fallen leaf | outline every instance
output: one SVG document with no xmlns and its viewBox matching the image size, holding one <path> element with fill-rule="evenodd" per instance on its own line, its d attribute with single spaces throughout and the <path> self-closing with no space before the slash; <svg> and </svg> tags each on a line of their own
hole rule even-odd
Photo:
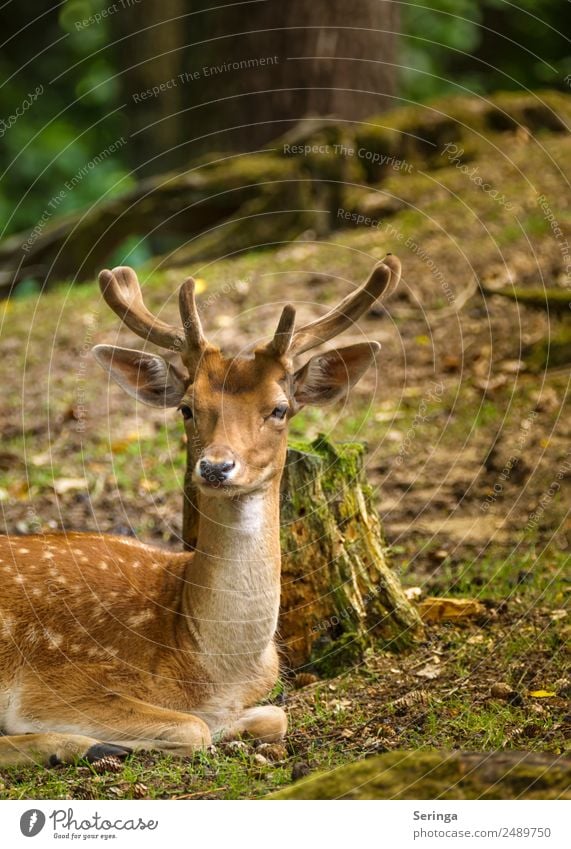
<svg viewBox="0 0 571 849">
<path fill-rule="evenodd" d="M 508 374 L 515 374 L 522 370 L 525 370 L 525 363 L 520 360 L 505 360 L 500 364 L 499 369 L 502 372 Z"/>
<path fill-rule="evenodd" d="M 440 659 L 436 656 L 421 669 L 414 674 L 417 676 L 429 680 L 433 680 L 440 676 L 442 672 L 440 665 Z"/>
<path fill-rule="evenodd" d="M 452 372 L 459 371 L 461 366 L 461 362 L 459 357 L 452 355 L 447 355 L 443 357 L 442 362 L 443 370 L 448 373 Z"/>
<path fill-rule="evenodd" d="M 127 434 L 122 438 L 112 441 L 110 445 L 111 451 L 115 454 L 125 452 L 133 442 L 139 440 L 140 436 L 138 430 Z"/>
<path fill-rule="evenodd" d="M 548 698 L 555 697 L 556 693 L 552 691 L 549 691 L 542 689 L 538 690 L 530 691 L 529 695 L 534 698 Z"/>
<path fill-rule="evenodd" d="M 507 376 L 501 374 L 487 380 L 474 379 L 474 386 L 482 391 L 486 394 L 493 393 L 507 383 Z"/>
<path fill-rule="evenodd" d="M 567 617 L 567 610 L 563 609 L 558 609 L 551 612 L 550 617 L 552 621 L 557 621 Z"/>
<path fill-rule="evenodd" d="M 9 487 L 9 493 L 11 497 L 21 501 L 29 500 L 30 496 L 30 489 L 28 485 L 27 481 L 22 480 L 17 482 Z"/>
<path fill-rule="evenodd" d="M 50 449 L 48 451 L 37 454 L 31 457 L 31 463 L 35 466 L 39 467 L 53 463 L 53 457 Z"/>
<path fill-rule="evenodd" d="M 504 682 L 496 682 L 491 686 L 490 691 L 492 697 L 503 700 L 509 700 L 515 695 L 515 691 L 512 686 Z"/>
<path fill-rule="evenodd" d="M 151 480 L 146 478 L 140 481 L 139 487 L 143 492 L 147 493 L 157 491 L 160 487 L 160 482 L 155 480 Z"/>
<path fill-rule="evenodd" d="M 461 599 L 453 598 L 429 597 L 418 603 L 418 608 L 421 618 L 425 622 L 437 622 L 462 619 L 483 615 L 486 612 L 484 606 L 476 600 L 467 598 Z"/>
<path fill-rule="evenodd" d="M 449 552 L 443 548 L 438 549 L 428 553 L 428 556 L 431 561 L 438 563 L 442 563 L 449 556 Z"/>
<path fill-rule="evenodd" d="M 351 700 L 347 699 L 341 699 L 331 703 L 331 707 L 332 707 L 335 713 L 340 713 L 344 711 L 352 705 Z"/>
<path fill-rule="evenodd" d="M 57 495 L 63 495 L 70 491 L 79 490 L 89 488 L 86 479 L 72 478 L 59 478 L 53 481 L 53 489 Z"/>
</svg>

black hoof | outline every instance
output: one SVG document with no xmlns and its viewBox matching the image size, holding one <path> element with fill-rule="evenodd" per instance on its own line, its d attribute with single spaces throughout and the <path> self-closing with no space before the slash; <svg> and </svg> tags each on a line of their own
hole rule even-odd
<svg viewBox="0 0 571 849">
<path fill-rule="evenodd" d="M 49 758 L 49 765 L 50 767 L 54 767 L 58 766 L 62 764 L 62 762 L 58 757 L 56 754 L 52 754 Z"/>
<path fill-rule="evenodd" d="M 132 749 L 107 743 L 98 743 L 94 745 L 86 752 L 85 757 L 90 763 L 100 760 L 105 757 L 115 757 L 122 760 L 132 753 Z"/>
</svg>

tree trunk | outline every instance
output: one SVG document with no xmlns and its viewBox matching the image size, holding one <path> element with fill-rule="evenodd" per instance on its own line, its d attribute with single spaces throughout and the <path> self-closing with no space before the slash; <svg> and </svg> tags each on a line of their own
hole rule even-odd
<svg viewBox="0 0 571 849">
<path fill-rule="evenodd" d="M 322 674 L 332 674 L 358 661 L 367 647 L 379 642 L 396 649 L 405 647 L 422 636 L 423 628 L 418 613 L 406 598 L 397 578 L 390 568 L 380 522 L 373 503 L 372 492 L 364 480 L 363 464 L 364 446 L 360 444 L 331 445 L 323 437 L 308 445 L 289 448 L 282 484 L 281 532 L 282 562 L 281 612 L 278 633 L 278 641 L 287 666 L 297 669 L 308 664 Z M 187 548 L 193 548 L 196 542 L 197 514 L 194 505 L 195 493 L 189 473 L 196 459 L 189 446 L 184 505 L 183 534 Z"/>
<path fill-rule="evenodd" d="M 140 7 L 126 0 L 118 6 L 118 12 L 109 18 L 115 39 L 113 47 L 130 135 L 127 153 L 130 163 L 140 177 L 162 173 L 181 164 L 185 159 L 178 146 L 184 139 L 186 124 L 182 110 L 185 104 L 185 91 L 181 86 L 168 84 L 170 80 L 178 80 L 183 68 L 187 38 L 185 27 L 187 4 L 182 0 L 169 0 L 168 5 L 158 0 L 146 0 Z M 160 86 L 159 94 L 152 94 L 154 86 Z"/>
<path fill-rule="evenodd" d="M 342 0 L 266 0 L 258 2 L 204 0 L 199 10 L 181 14 L 182 0 L 175 0 L 175 7 L 145 0 L 145 18 L 129 7 L 111 19 L 118 37 L 126 37 L 117 46 L 123 71 L 119 78 L 131 125 L 140 131 L 130 152 L 147 173 L 160 173 L 166 163 L 183 166 L 199 154 L 216 150 L 248 151 L 262 147 L 306 116 L 331 116 L 353 123 L 391 106 L 396 87 L 396 36 L 398 29 L 398 5 L 390 0 L 360 0 L 352 5 Z M 161 87 L 157 94 L 146 95 L 155 86 Z"/>
<path fill-rule="evenodd" d="M 396 751 L 344 766 L 327 773 L 310 776 L 274 794 L 269 798 L 286 799 L 485 799 L 571 799 L 571 759 L 545 753 L 529 753 L 505 750 L 485 753 L 420 751 Z"/>
</svg>

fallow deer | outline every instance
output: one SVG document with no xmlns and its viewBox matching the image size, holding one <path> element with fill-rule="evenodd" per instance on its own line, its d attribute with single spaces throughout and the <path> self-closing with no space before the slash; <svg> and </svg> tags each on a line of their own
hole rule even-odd
<svg viewBox="0 0 571 849">
<path fill-rule="evenodd" d="M 126 267 L 100 273 L 102 296 L 130 329 L 146 340 L 180 354 L 184 371 L 154 354 L 105 345 L 93 348 L 96 359 L 129 394 L 147 404 L 180 409 L 188 438 L 199 446 L 194 474 L 200 512 L 196 551 L 170 554 L 125 537 L 76 532 L 0 538 L 0 728 L 0 765 L 70 762 L 82 757 L 93 760 L 109 752 L 123 757 L 132 749 L 147 748 L 185 756 L 217 739 L 230 739 L 245 735 L 272 742 L 284 737 L 287 723 L 284 711 L 275 705 L 255 706 L 276 684 L 279 658 L 274 644 L 280 596 L 279 485 L 285 461 L 289 420 L 306 404 L 326 405 L 344 397 L 378 356 L 380 344 L 365 342 L 315 355 L 296 371 L 293 359 L 348 329 L 400 275 L 400 262 L 389 254 L 373 271 L 367 282 L 323 317 L 295 330 L 295 309 L 285 306 L 272 341 L 244 356 L 228 358 L 204 337 L 191 278 L 182 285 L 179 298 L 182 327 L 171 326 L 153 316 L 145 306 L 135 271 Z"/>
</svg>

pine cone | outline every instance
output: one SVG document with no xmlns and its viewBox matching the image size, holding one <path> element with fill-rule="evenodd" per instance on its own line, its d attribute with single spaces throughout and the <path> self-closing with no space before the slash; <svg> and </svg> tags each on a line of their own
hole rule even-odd
<svg viewBox="0 0 571 849">
<path fill-rule="evenodd" d="M 101 774 L 106 772 L 119 773 L 123 770 L 123 764 L 116 756 L 106 756 L 92 763 L 92 768 L 96 773 Z"/>
<path fill-rule="evenodd" d="M 314 675 L 315 674 L 304 672 L 306 673 L 297 673 L 293 681 L 293 685 L 295 690 L 311 685 L 319 680 L 318 676 Z"/>
<path fill-rule="evenodd" d="M 261 743 L 256 748 L 256 753 L 263 756 L 268 760 L 272 762 L 282 761 L 287 759 L 287 753 L 286 749 L 282 744 L 276 743 Z"/>
<path fill-rule="evenodd" d="M 148 788 L 144 783 L 137 782 L 133 787 L 133 796 L 138 799 L 147 798 L 148 794 Z"/>
</svg>

